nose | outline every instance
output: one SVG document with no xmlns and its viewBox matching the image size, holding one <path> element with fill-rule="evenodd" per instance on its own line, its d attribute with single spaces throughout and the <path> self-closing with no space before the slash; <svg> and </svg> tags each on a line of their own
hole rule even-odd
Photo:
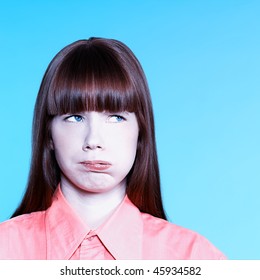
<svg viewBox="0 0 260 280">
<path fill-rule="evenodd" d="M 99 149 L 97 150 L 102 150 L 104 147 L 103 139 L 101 134 L 102 128 L 101 124 L 98 118 L 94 116 L 91 116 L 86 126 L 86 130 L 85 137 L 82 149 L 85 151 L 94 150 Z"/>
</svg>

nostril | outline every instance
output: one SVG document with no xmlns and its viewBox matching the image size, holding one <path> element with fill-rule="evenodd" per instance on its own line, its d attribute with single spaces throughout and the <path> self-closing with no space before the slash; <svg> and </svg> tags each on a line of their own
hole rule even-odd
<svg viewBox="0 0 260 280">
<path fill-rule="evenodd" d="M 90 147 L 88 146 L 83 146 L 82 149 L 84 151 L 86 151 L 90 149 Z"/>
<path fill-rule="evenodd" d="M 89 145 L 85 145 L 82 147 L 83 151 L 93 150 L 98 149 L 103 149 L 101 145 L 93 145 L 95 144 L 91 145 L 87 144 Z"/>
</svg>

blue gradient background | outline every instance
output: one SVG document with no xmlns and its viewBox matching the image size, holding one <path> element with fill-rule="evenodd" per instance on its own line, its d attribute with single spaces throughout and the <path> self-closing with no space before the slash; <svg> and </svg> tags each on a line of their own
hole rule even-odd
<svg viewBox="0 0 260 280">
<path fill-rule="evenodd" d="M 24 191 L 27 179 L 30 159 L 31 125 L 34 103 L 43 74 L 52 57 L 64 46 L 78 39 L 96 36 L 119 39 L 128 45 L 140 60 L 146 73 L 152 94 L 156 123 L 156 131 L 164 204 L 170 221 L 197 231 L 205 236 L 231 259 L 260 259 L 260 189 L 260 134 L 259 130 L 260 110 L 260 31 L 260 1 L 245 0 L 213 1 L 194 0 L 130 1 L 65 1 L 1 1 L 0 8 L 0 62 L 1 125 L 0 196 L 0 221 L 6 220 L 17 206 Z"/>
</svg>

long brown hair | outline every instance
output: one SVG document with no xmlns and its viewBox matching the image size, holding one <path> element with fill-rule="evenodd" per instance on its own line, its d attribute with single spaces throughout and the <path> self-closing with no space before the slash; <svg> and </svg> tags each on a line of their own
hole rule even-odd
<svg viewBox="0 0 260 280">
<path fill-rule="evenodd" d="M 139 129 L 139 135 L 135 162 L 127 177 L 127 194 L 130 200 L 142 211 L 161 218 L 166 219 L 162 203 L 158 163 L 155 140 L 154 121 L 151 99 L 145 75 L 139 62 L 130 49 L 119 41 L 111 39 L 91 38 L 87 40 L 79 40 L 65 47 L 53 58 L 46 71 L 39 90 L 34 110 L 32 148 L 32 157 L 27 189 L 20 205 L 14 213 L 13 217 L 18 215 L 47 209 L 51 204 L 53 194 L 60 180 L 60 170 L 50 143 L 51 139 L 50 126 L 55 115 L 88 111 L 103 111 L 116 112 L 127 111 L 136 113 Z"/>
</svg>

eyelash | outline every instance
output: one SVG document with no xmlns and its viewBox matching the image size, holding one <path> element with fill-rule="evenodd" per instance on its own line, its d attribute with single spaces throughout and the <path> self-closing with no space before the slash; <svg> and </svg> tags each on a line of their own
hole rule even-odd
<svg viewBox="0 0 260 280">
<path fill-rule="evenodd" d="M 83 117 L 79 115 L 71 115 L 65 118 L 65 120 L 69 122 L 81 122 L 83 119 Z M 82 119 L 79 121 L 76 120 L 77 116 L 78 117 Z M 73 116 L 75 121 L 69 120 L 71 118 L 73 118 Z"/>
<path fill-rule="evenodd" d="M 120 118 L 120 121 L 119 122 L 125 121 L 127 119 L 120 115 L 111 115 L 110 114 L 109 119 L 114 117 L 119 118 Z"/>
</svg>

